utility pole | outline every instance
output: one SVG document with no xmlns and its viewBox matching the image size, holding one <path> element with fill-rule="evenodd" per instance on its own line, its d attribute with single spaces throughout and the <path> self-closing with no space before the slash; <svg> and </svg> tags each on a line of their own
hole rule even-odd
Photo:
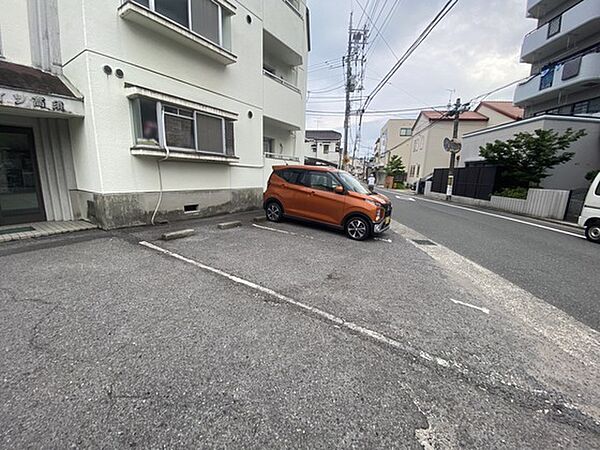
<svg viewBox="0 0 600 450">
<path fill-rule="evenodd" d="M 444 146 L 447 151 L 450 152 L 450 160 L 446 196 L 446 200 L 451 201 L 454 182 L 454 175 L 456 160 L 456 154 L 461 150 L 461 145 L 458 141 L 458 136 L 460 120 L 460 115 L 468 109 L 469 104 L 461 105 L 461 98 L 457 98 L 454 108 L 447 114 L 450 116 L 454 116 L 452 141 L 447 140 L 444 142 Z"/>
<path fill-rule="evenodd" d="M 347 54 L 343 59 L 346 66 L 345 83 L 345 100 L 346 98 L 344 129 L 344 148 L 340 155 L 340 168 L 346 168 L 347 161 L 349 160 L 349 138 L 350 118 L 352 114 L 351 97 L 352 93 L 364 90 L 364 78 L 366 58 L 365 54 L 368 32 L 366 26 L 361 29 L 353 29 L 353 15 L 351 12 L 348 34 L 348 45 Z M 353 156 L 355 158 L 357 148 L 360 137 L 360 131 L 358 131 Z"/>
<path fill-rule="evenodd" d="M 353 14 L 351 11 L 350 17 L 348 35 L 348 45 L 346 58 L 344 58 L 346 66 L 345 95 L 345 109 L 344 132 L 344 145 L 343 152 L 340 153 L 339 168 L 343 169 L 346 163 L 348 153 L 349 139 L 349 126 L 351 107 L 350 96 L 351 92 L 352 74 L 351 56 L 352 50 L 352 24 Z"/>
</svg>

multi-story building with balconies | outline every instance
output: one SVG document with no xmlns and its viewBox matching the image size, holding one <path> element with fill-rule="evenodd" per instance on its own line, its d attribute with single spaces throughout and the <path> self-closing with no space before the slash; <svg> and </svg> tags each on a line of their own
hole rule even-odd
<svg viewBox="0 0 600 450">
<path fill-rule="evenodd" d="M 272 166 L 287 160 L 299 160 L 303 156 L 307 53 L 309 49 L 308 12 L 304 0 L 114 0 L 98 2 L 91 0 L 0 0 L 0 159 L 0 225 L 27 221 L 86 219 L 110 228 L 248 209 L 260 205 L 262 191 Z"/>
<path fill-rule="evenodd" d="M 521 61 L 532 65 L 531 78 L 517 86 L 515 96 L 515 104 L 525 108 L 525 118 L 543 114 L 578 115 L 591 116 L 600 114 L 600 3 L 596 0 L 527 0 L 527 16 L 538 19 L 538 27 L 525 36 L 522 47 Z"/>
<path fill-rule="evenodd" d="M 527 16 L 538 19 L 538 27 L 525 36 L 522 46 L 521 61 L 532 65 L 531 76 L 516 87 L 513 104 L 524 109 L 524 119 L 495 126 L 464 135 L 461 165 L 480 164 L 479 148 L 497 140 L 507 140 L 522 132 L 532 133 L 538 129 L 551 129 L 560 133 L 570 129 L 585 129 L 587 135 L 571 145 L 570 150 L 575 155 L 568 163 L 554 167 L 540 185 L 545 188 L 573 190 L 573 196 L 584 195 L 589 184 L 585 174 L 600 167 L 600 0 L 527 0 Z"/>
</svg>

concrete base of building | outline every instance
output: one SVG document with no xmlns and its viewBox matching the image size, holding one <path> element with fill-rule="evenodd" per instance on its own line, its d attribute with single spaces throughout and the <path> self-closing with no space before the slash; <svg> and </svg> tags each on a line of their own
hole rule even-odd
<svg viewBox="0 0 600 450">
<path fill-rule="evenodd" d="M 256 188 L 237 189 L 174 191 L 163 192 L 162 199 L 154 222 L 173 222 L 187 219 L 207 217 L 223 214 L 254 210 L 262 207 L 262 188 Z M 159 200 L 159 192 L 140 192 L 109 194 L 104 194 L 75 190 L 70 192 L 75 216 L 89 220 L 105 230 L 150 224 Z"/>
</svg>

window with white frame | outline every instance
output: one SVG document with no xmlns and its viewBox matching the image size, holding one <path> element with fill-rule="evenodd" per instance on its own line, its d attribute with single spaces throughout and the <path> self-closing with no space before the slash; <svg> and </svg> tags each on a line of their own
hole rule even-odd
<svg viewBox="0 0 600 450">
<path fill-rule="evenodd" d="M 323 154 L 329 154 L 330 144 L 323 144 Z"/>
<path fill-rule="evenodd" d="M 134 120 L 137 144 L 165 145 L 174 150 L 223 154 L 231 157 L 235 154 L 234 141 L 234 126 L 231 120 L 178 106 L 164 103 L 151 99 L 141 97 L 133 100 Z"/>
<path fill-rule="evenodd" d="M 201 36 L 222 47 L 227 47 L 229 28 L 230 17 L 228 11 L 224 10 L 220 4 L 212 0 L 129 0 L 147 8 L 167 18 L 181 26 Z"/>
<path fill-rule="evenodd" d="M 412 129 L 410 128 L 401 128 L 400 131 L 400 136 L 411 136 L 412 132 Z"/>
</svg>

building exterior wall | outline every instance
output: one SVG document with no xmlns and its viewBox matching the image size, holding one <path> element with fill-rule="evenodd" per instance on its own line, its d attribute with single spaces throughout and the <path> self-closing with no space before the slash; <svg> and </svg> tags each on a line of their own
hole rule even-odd
<svg viewBox="0 0 600 450">
<path fill-rule="evenodd" d="M 449 166 L 450 154 L 443 147 L 444 138 L 452 137 L 453 131 L 453 122 L 448 120 L 440 121 L 434 121 L 433 125 L 429 127 L 431 121 L 423 116 L 421 116 L 413 129 L 412 151 L 408 168 L 408 183 L 415 183 L 421 178 L 430 174 L 437 168 L 445 168 Z M 486 127 L 487 123 L 483 121 L 461 121 L 458 135 L 460 140 L 463 135 Z"/>
<path fill-rule="evenodd" d="M 381 142 L 386 144 L 382 146 L 381 151 L 383 155 L 383 161 L 387 164 L 393 155 L 401 156 L 403 163 L 407 168 L 410 162 L 411 144 L 411 135 L 400 135 L 402 129 L 411 130 L 412 135 L 412 129 L 415 124 L 415 119 L 392 119 L 387 121 L 387 122 L 382 129 L 380 135 Z"/>
<path fill-rule="evenodd" d="M 572 117 L 563 117 L 543 116 L 538 118 L 534 118 L 468 135 L 463 140 L 463 148 L 460 166 L 464 167 L 466 163 L 483 160 L 479 155 L 479 148 L 497 140 L 504 141 L 513 137 L 517 132 L 533 132 L 537 129 L 551 129 L 562 134 L 569 128 L 586 130 L 587 135 L 571 145 L 569 150 L 575 153 L 573 159 L 567 163 L 556 167 L 549 172 L 550 176 L 543 180 L 541 186 L 548 189 L 565 189 L 569 190 L 586 188 L 590 183 L 584 178 L 587 172 L 600 168 L 600 119 Z"/>
<path fill-rule="evenodd" d="M 99 2 L 88 0 L 60 0 L 59 14 L 70 26 L 61 30 L 61 41 L 65 60 L 64 73 L 78 88 L 86 98 L 86 121 L 72 126 L 75 168 L 79 182 L 78 190 L 108 199 L 97 204 L 94 213 L 101 223 L 101 208 L 120 209 L 119 200 L 130 205 L 132 223 L 146 223 L 159 189 L 159 176 L 156 160 L 132 155 L 130 151 L 135 142 L 130 100 L 127 96 L 127 87 L 131 85 L 233 113 L 238 116 L 235 122 L 235 155 L 239 158 L 236 162 L 224 164 L 165 161 L 160 163 L 163 191 L 169 193 L 158 214 L 176 218 L 187 202 L 198 203 L 201 210 L 226 211 L 234 194 L 250 191 L 249 206 L 258 206 L 273 161 L 263 156 L 263 136 L 276 138 L 276 148 L 289 156 L 301 156 L 303 149 L 304 109 L 306 79 L 304 75 L 307 47 L 304 18 L 291 11 L 283 2 L 277 16 L 265 18 L 264 1 L 234 2 L 238 9 L 231 19 L 231 50 L 237 57 L 237 63 L 224 65 L 138 24 L 122 19 L 117 12 L 122 1 Z M 302 52 L 303 63 L 295 69 L 296 79 L 296 91 L 277 83 L 273 89 L 266 89 L 271 81 L 263 73 L 263 57 L 271 58 L 269 51 L 263 48 L 264 31 L 276 20 L 288 28 L 285 33 L 278 29 L 274 32 L 291 41 L 281 43 Z M 125 226 L 128 220 L 122 215 L 107 211 L 105 216 L 121 218 L 104 221 L 107 226 Z M 123 70 L 123 79 L 104 74 L 104 66 Z M 278 95 L 275 89 L 280 89 L 295 102 L 292 106 L 289 100 Z M 223 202 L 218 209 L 212 202 L 216 199 Z M 232 205 L 228 210 L 240 209 Z M 192 199 L 197 192 L 197 202 Z"/>
<path fill-rule="evenodd" d="M 337 165 L 339 164 L 340 152 L 340 140 L 307 140 L 305 144 L 305 156 L 325 160 Z M 325 146 L 328 146 L 328 152 L 325 154 Z"/>
<path fill-rule="evenodd" d="M 489 107 L 483 102 L 477 109 L 477 111 L 487 117 L 488 117 L 489 121 L 487 123 L 487 127 L 493 127 L 514 121 L 515 120 Z"/>
</svg>

